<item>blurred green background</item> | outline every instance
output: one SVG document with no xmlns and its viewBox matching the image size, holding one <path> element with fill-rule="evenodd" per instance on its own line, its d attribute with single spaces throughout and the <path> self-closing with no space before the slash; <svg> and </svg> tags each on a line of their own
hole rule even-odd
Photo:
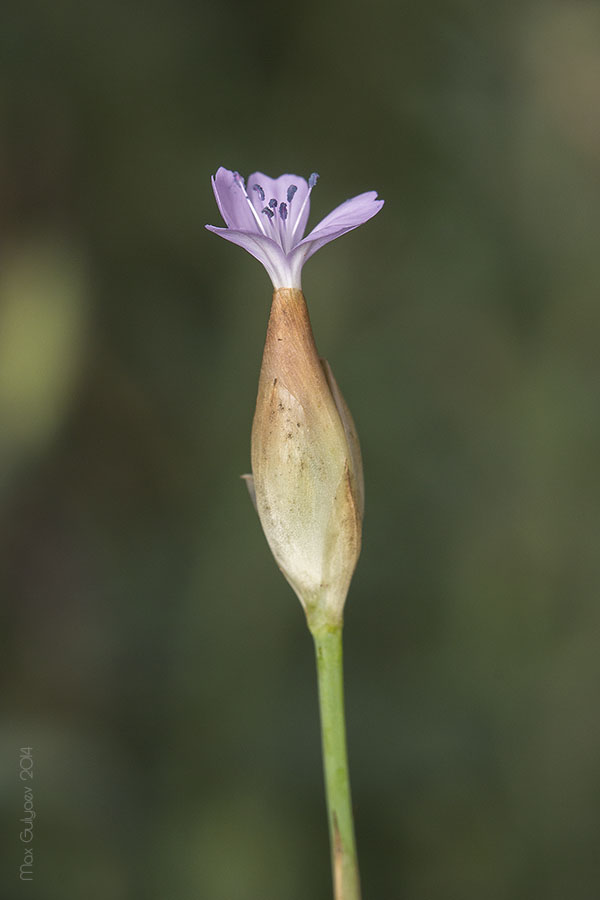
<svg viewBox="0 0 600 900">
<path fill-rule="evenodd" d="M 329 358 L 358 424 L 365 458 L 367 501 L 363 551 L 346 610 L 346 675 L 350 755 L 365 900 L 596 900 L 600 895 L 599 555 L 600 11 L 597 2 L 426 0 L 278 3 L 7 0 L 0 15 L 0 591 L 2 602 L 2 895 L 60 900 L 327 900 L 331 895 L 312 647 L 298 601 L 274 565 L 239 474 L 248 471 L 250 428 L 271 291 L 267 275 L 249 255 L 204 231 L 204 223 L 221 224 L 208 179 L 220 164 L 241 171 L 319 173 L 311 224 L 348 196 L 375 188 L 387 202 L 378 218 L 323 250 L 307 266 L 303 278 L 320 352 Z M 34 882 L 20 882 L 23 786 L 18 777 L 18 747 L 32 745 L 35 768 Z"/>
</svg>

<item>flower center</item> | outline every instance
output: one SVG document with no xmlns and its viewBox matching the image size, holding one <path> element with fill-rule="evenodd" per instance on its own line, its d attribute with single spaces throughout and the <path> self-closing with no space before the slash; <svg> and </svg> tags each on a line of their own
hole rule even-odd
<svg viewBox="0 0 600 900">
<path fill-rule="evenodd" d="M 246 190 L 244 179 L 235 171 L 233 177 L 235 182 L 242 191 L 260 231 L 264 235 L 270 237 L 280 245 L 286 254 L 290 251 L 296 241 L 301 239 L 302 235 L 297 233 L 311 193 L 319 177 L 318 173 L 312 173 L 308 180 L 308 190 L 300 208 L 296 210 L 293 203 L 294 197 L 298 189 L 296 184 L 289 184 L 286 189 L 285 200 L 280 200 L 276 197 L 269 199 L 268 203 L 261 209 L 259 216 L 257 207 Z M 252 191 L 257 195 L 257 199 L 260 204 L 265 203 L 266 195 L 263 187 L 259 184 L 253 184 Z"/>
</svg>

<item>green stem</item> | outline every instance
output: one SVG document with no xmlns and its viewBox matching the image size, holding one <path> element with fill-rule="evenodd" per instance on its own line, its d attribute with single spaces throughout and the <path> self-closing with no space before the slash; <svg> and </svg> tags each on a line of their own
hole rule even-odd
<svg viewBox="0 0 600 900">
<path fill-rule="evenodd" d="M 343 684 L 342 630 L 341 626 L 323 626 L 313 631 L 316 653 L 319 693 L 323 755 L 335 900 L 360 900 L 360 886 L 355 841 L 346 745 Z"/>
</svg>

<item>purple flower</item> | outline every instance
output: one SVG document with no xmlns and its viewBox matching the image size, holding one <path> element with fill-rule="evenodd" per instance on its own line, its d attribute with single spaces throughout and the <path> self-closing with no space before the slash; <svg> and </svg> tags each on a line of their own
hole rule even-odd
<svg viewBox="0 0 600 900">
<path fill-rule="evenodd" d="M 284 174 L 275 180 L 259 172 L 249 177 L 247 187 L 239 173 L 220 167 L 211 180 L 217 204 L 227 227 L 206 226 L 207 229 L 244 248 L 263 264 L 275 288 L 301 289 L 301 271 L 305 261 L 324 245 L 369 220 L 381 209 L 384 201 L 378 200 L 376 191 L 366 192 L 344 202 L 330 213 L 304 238 L 310 207 L 310 196 L 319 176 L 314 172 L 307 181 L 298 175 Z"/>
</svg>

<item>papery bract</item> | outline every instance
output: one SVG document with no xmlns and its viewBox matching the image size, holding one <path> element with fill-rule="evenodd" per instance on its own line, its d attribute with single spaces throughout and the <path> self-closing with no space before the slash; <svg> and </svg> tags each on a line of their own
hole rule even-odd
<svg viewBox="0 0 600 900">
<path fill-rule="evenodd" d="M 335 626 L 341 622 L 347 593 L 360 551 L 364 498 L 362 462 L 356 428 L 328 363 L 319 358 L 304 297 L 300 290 L 283 288 L 274 292 L 260 376 L 256 408 L 252 431 L 252 465 L 254 498 L 264 532 L 276 561 L 304 607 L 310 627 Z"/>
</svg>

